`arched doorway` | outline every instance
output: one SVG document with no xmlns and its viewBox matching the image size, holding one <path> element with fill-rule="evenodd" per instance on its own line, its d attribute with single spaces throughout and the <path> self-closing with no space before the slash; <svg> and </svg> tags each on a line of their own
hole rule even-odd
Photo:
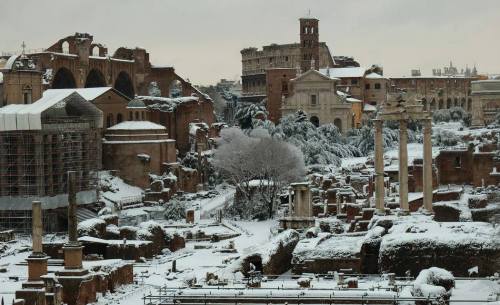
<svg viewBox="0 0 500 305">
<path fill-rule="evenodd" d="M 335 120 L 334 118 L 334 125 L 338 128 L 339 132 L 343 133 L 342 132 L 342 122 L 340 118 L 336 118 Z"/>
<path fill-rule="evenodd" d="M 117 114 L 116 123 L 118 124 L 122 122 L 123 121 L 123 117 L 121 113 L 119 113 Z"/>
<path fill-rule="evenodd" d="M 61 89 L 76 88 L 76 82 L 74 77 L 72 73 L 69 69 L 62 67 L 56 73 L 53 79 L 52 86 L 53 89 Z"/>
<path fill-rule="evenodd" d="M 88 73 L 85 84 L 85 88 L 104 87 L 106 87 L 106 83 L 105 78 L 101 71 L 100 71 L 96 69 L 93 69 Z"/>
<path fill-rule="evenodd" d="M 443 109 L 444 107 L 444 102 L 441 98 L 439 101 L 439 109 Z"/>
<path fill-rule="evenodd" d="M 319 127 L 319 118 L 316 116 L 312 116 L 310 117 L 310 121 L 315 127 Z"/>
<path fill-rule="evenodd" d="M 123 71 L 118 74 L 118 76 L 115 81 L 114 88 L 130 98 L 133 98 L 135 94 L 133 83 L 131 78 L 128 73 L 127 73 Z"/>
</svg>

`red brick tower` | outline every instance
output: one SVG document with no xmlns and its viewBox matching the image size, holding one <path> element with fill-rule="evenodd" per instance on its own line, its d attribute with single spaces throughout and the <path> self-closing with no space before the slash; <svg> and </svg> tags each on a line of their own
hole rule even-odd
<svg viewBox="0 0 500 305">
<path fill-rule="evenodd" d="M 300 40 L 301 72 L 303 73 L 311 69 L 312 61 L 314 61 L 314 69 L 319 70 L 319 20 L 315 18 L 300 18 Z"/>
</svg>

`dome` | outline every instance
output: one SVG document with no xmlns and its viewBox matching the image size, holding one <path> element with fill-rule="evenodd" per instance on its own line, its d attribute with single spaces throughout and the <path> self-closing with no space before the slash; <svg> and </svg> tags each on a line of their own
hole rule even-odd
<svg viewBox="0 0 500 305">
<path fill-rule="evenodd" d="M 127 108 L 146 108 L 146 106 L 144 102 L 142 100 L 138 99 L 133 99 L 128 103 Z"/>
</svg>

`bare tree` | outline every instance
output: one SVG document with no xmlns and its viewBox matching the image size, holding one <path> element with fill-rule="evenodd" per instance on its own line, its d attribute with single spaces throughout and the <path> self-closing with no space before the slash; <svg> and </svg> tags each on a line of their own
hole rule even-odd
<svg viewBox="0 0 500 305">
<path fill-rule="evenodd" d="M 305 173 L 304 159 L 300 149 L 290 143 L 271 137 L 265 129 L 254 129 L 249 136 L 237 128 L 229 128 L 222 131 L 219 147 L 215 152 L 214 161 L 215 166 L 225 174 L 228 178 L 246 198 L 247 202 L 253 202 L 255 192 L 261 197 L 257 199 L 263 200 L 267 207 L 268 216 L 272 217 L 275 210 L 275 203 L 278 193 L 284 185 L 302 178 Z M 257 193 L 252 189 L 257 186 Z M 259 185 L 254 185 L 257 180 Z"/>
</svg>

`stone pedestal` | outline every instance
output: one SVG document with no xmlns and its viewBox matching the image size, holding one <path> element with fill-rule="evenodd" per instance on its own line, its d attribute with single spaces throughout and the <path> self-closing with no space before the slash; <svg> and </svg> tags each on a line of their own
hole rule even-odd
<svg viewBox="0 0 500 305">
<path fill-rule="evenodd" d="M 400 120 L 400 128 L 399 151 L 399 190 L 400 206 L 401 210 L 405 213 L 409 213 L 408 194 L 408 160 L 407 143 L 408 139 L 407 128 L 407 120 Z"/>
<path fill-rule="evenodd" d="M 48 264 L 48 257 L 42 254 L 43 255 L 31 255 L 27 258 L 28 266 L 28 282 L 38 282 L 38 283 L 42 282 L 42 280 L 41 276 L 45 275 L 47 274 Z"/>
<path fill-rule="evenodd" d="M 79 245 L 80 244 L 74 245 L 68 244 L 63 247 L 64 257 L 64 265 L 65 269 L 81 269 L 82 267 L 83 253 L 83 246 Z"/>
<path fill-rule="evenodd" d="M 426 118 L 424 121 L 424 131 L 423 164 L 423 206 L 428 212 L 432 212 L 433 190 L 432 163 L 432 142 L 431 138 L 432 128 L 432 123 L 430 118 Z"/>
<path fill-rule="evenodd" d="M 375 177 L 375 202 L 377 213 L 384 213 L 384 170 L 383 149 L 382 128 L 383 120 L 374 120 L 375 130 Z"/>
</svg>

